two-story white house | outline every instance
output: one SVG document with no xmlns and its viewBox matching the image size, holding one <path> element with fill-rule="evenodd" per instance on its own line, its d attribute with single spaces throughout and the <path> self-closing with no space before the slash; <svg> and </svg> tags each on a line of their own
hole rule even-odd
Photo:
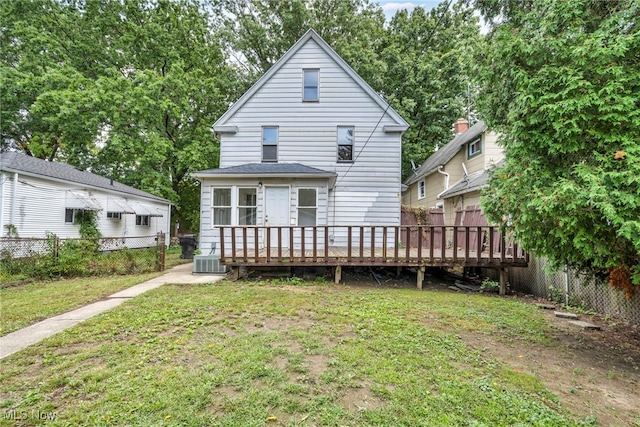
<svg viewBox="0 0 640 427">
<path fill-rule="evenodd" d="M 204 252 L 219 240 L 217 226 L 352 226 L 399 225 L 401 200 L 401 138 L 408 125 L 315 31 L 309 30 L 212 126 L 220 142 L 220 168 L 200 171 L 193 175 L 201 181 L 201 209 L 200 246 Z M 338 229 L 328 237 L 332 245 L 343 244 L 345 236 Z M 259 244 L 263 246 L 265 237 L 261 234 Z"/>
</svg>

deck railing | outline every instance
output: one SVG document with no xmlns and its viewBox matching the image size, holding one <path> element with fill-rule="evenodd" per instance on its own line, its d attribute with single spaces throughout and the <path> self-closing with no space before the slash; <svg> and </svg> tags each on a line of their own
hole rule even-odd
<svg viewBox="0 0 640 427">
<path fill-rule="evenodd" d="M 294 266 L 322 264 L 327 266 L 352 265 L 425 266 L 486 266 L 523 265 L 528 264 L 528 255 L 512 240 L 500 233 L 496 226 L 434 226 L 422 225 L 378 226 L 218 226 L 218 245 L 222 263 L 229 265 L 283 265 Z"/>
</svg>

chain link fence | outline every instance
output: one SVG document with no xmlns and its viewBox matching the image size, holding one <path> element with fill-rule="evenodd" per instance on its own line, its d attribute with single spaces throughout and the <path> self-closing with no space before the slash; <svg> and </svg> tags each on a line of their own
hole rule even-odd
<svg viewBox="0 0 640 427">
<path fill-rule="evenodd" d="M 14 276 L 43 278 L 61 276 L 67 277 L 96 276 L 118 274 L 131 274 L 164 270 L 165 252 L 165 234 L 149 236 L 127 237 L 112 237 L 96 239 L 62 239 L 50 234 L 47 238 L 0 238 L 0 272 L 9 277 Z"/>
<path fill-rule="evenodd" d="M 509 282 L 516 291 L 532 294 L 536 296 L 546 298 L 558 303 L 622 320 L 635 324 L 640 324 L 640 293 L 630 299 L 626 299 L 623 291 L 609 287 L 607 282 L 592 275 L 580 274 L 570 270 L 553 273 L 547 272 L 545 259 L 531 257 L 528 268 L 509 268 Z"/>
</svg>

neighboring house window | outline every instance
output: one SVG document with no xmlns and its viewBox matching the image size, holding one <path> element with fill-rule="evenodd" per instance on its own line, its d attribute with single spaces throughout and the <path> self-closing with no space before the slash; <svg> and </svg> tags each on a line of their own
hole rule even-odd
<svg viewBox="0 0 640 427">
<path fill-rule="evenodd" d="M 317 200 L 316 189 L 298 189 L 298 225 L 303 226 L 315 226 L 317 222 Z"/>
<path fill-rule="evenodd" d="M 348 162 L 353 161 L 353 151 L 354 131 L 354 127 L 350 126 L 340 126 L 337 128 L 338 142 L 338 162 Z"/>
<path fill-rule="evenodd" d="M 479 138 L 468 144 L 468 158 L 470 158 L 480 153 L 481 153 L 481 139 Z"/>
<path fill-rule="evenodd" d="M 419 181 L 418 188 L 418 198 L 421 199 L 425 198 L 426 193 L 425 188 L 425 181 L 423 180 L 421 181 Z"/>
<path fill-rule="evenodd" d="M 148 215 L 136 215 L 136 226 L 149 226 L 150 224 L 150 216 Z"/>
<path fill-rule="evenodd" d="M 72 209 L 68 208 L 66 209 L 65 210 L 65 223 L 74 223 L 75 211 L 75 209 Z"/>
<path fill-rule="evenodd" d="M 231 198 L 231 188 L 213 188 L 212 191 L 213 194 L 212 199 L 212 213 L 213 225 L 231 225 L 231 213 L 232 209 Z"/>
<path fill-rule="evenodd" d="M 257 192 L 256 188 L 238 188 L 238 225 L 256 225 L 257 213 L 257 198 L 256 196 Z"/>
<path fill-rule="evenodd" d="M 319 69 L 308 69 L 303 71 L 303 102 L 315 102 L 319 100 Z"/>
<path fill-rule="evenodd" d="M 262 127 L 262 162 L 277 162 L 277 155 L 278 133 L 278 127 Z"/>
<path fill-rule="evenodd" d="M 107 212 L 107 218 L 112 219 L 122 220 L 122 213 L 120 212 Z"/>
</svg>

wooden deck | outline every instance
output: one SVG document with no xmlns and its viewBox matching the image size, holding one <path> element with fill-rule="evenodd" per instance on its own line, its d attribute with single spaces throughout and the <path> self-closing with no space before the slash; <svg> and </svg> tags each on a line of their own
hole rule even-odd
<svg viewBox="0 0 640 427">
<path fill-rule="evenodd" d="M 244 266 L 281 266 L 335 267 L 336 283 L 340 280 L 341 266 L 379 266 L 416 267 L 418 271 L 418 289 L 422 287 L 425 267 L 477 267 L 494 268 L 500 270 L 501 294 L 503 294 L 506 281 L 506 267 L 527 267 L 530 258 L 517 244 L 500 233 L 496 226 L 431 226 L 409 225 L 400 226 L 219 226 L 219 243 L 221 262 L 233 268 Z"/>
<path fill-rule="evenodd" d="M 219 227 L 221 237 L 219 243 L 221 262 L 230 266 L 311 266 L 315 265 L 334 266 L 353 266 L 357 265 L 378 266 L 453 266 L 486 267 L 523 266 L 528 265 L 528 255 L 512 242 L 499 233 L 497 227 L 483 226 L 317 226 L 310 227 L 292 226 L 285 227 L 238 226 L 238 227 Z"/>
</svg>

